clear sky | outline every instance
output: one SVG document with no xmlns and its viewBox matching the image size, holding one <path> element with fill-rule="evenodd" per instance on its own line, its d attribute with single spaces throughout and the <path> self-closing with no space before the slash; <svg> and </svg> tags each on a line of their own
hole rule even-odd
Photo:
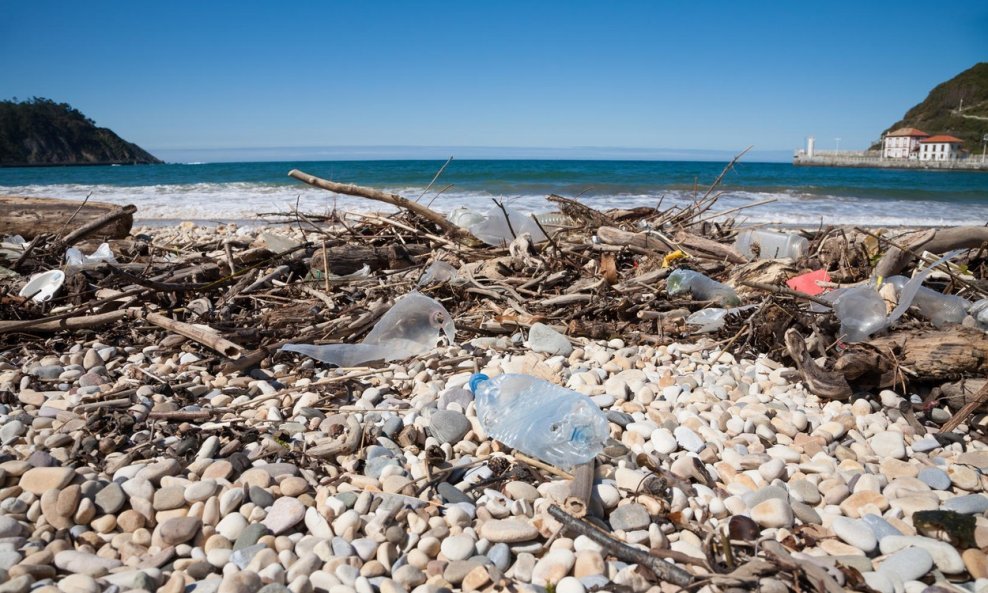
<svg viewBox="0 0 988 593">
<path fill-rule="evenodd" d="M 534 147 L 551 148 L 546 154 L 607 153 L 578 147 L 630 148 L 645 156 L 653 149 L 733 152 L 751 144 L 764 154 L 788 154 L 814 134 L 819 148 L 864 148 L 935 85 L 988 58 L 988 1 L 680 2 L 497 1 L 307 2 L 64 2 L 1 0 L 0 9 L 0 98 L 42 96 L 72 104 L 100 124 L 168 159 L 203 153 L 234 154 L 233 149 L 345 146 L 517 147 L 463 153 L 516 155 Z"/>
</svg>

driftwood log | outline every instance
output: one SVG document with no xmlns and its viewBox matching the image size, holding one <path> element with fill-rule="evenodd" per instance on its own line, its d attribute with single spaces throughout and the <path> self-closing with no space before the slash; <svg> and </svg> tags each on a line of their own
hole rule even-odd
<svg viewBox="0 0 988 593">
<path fill-rule="evenodd" d="M 18 234 L 29 240 L 40 234 L 57 234 L 84 227 L 102 220 L 120 210 L 118 205 L 99 202 L 88 202 L 84 204 L 77 201 L 35 197 L 0 196 L 0 235 L 13 235 Z M 88 238 L 104 239 L 120 239 L 128 236 L 132 227 L 134 209 L 132 205 L 124 214 L 88 234 Z"/>
<path fill-rule="evenodd" d="M 322 248 L 318 249 L 312 258 L 310 264 L 312 271 L 324 271 L 328 264 L 330 274 L 339 275 L 350 274 L 359 270 L 366 264 L 371 271 L 404 269 L 415 264 L 413 257 L 423 255 L 429 252 L 429 247 L 421 244 L 415 244 L 403 245 L 397 243 L 384 247 L 378 247 L 363 245 L 350 245 Z"/>
<path fill-rule="evenodd" d="M 941 254 L 956 249 L 964 248 L 973 249 L 988 243 L 988 227 L 976 226 L 924 230 L 910 238 L 901 239 L 898 243 L 914 253 L 926 251 L 936 254 Z M 905 269 L 913 258 L 912 254 L 893 245 L 882 257 L 876 266 L 875 273 L 880 276 L 887 278 L 900 272 Z"/>
<path fill-rule="evenodd" d="M 869 386 L 888 387 L 905 381 L 943 381 L 968 376 L 983 376 L 988 365 L 988 336 L 982 331 L 960 326 L 956 326 L 943 330 L 904 329 L 896 331 L 887 336 L 873 339 L 864 343 L 852 345 L 835 363 L 834 370 L 843 374 L 848 381 L 860 379 Z"/>
</svg>

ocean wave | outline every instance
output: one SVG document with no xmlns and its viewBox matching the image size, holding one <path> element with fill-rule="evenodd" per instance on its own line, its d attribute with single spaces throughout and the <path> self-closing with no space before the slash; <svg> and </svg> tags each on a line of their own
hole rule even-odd
<svg viewBox="0 0 988 593">
<path fill-rule="evenodd" d="M 138 206 L 137 220 L 186 220 L 201 221 L 257 219 L 261 213 L 287 213 L 297 206 L 303 213 L 326 214 L 335 211 L 365 212 L 395 210 L 386 204 L 337 194 L 308 186 L 247 182 L 129 186 L 76 184 L 0 186 L 0 195 L 52 196 L 81 201 L 91 194 L 90 200 Z M 969 203 L 947 204 L 930 200 L 863 199 L 858 197 L 797 190 L 773 191 L 730 190 L 721 193 L 709 214 L 740 208 L 729 214 L 745 222 L 801 225 L 836 224 L 897 225 L 943 225 L 984 224 L 988 217 L 988 204 Z M 383 189 L 429 204 L 436 210 L 448 212 L 459 206 L 486 211 L 496 198 L 519 210 L 542 212 L 556 209 L 543 193 L 500 194 L 484 191 L 450 191 L 438 194 L 433 190 L 423 196 L 425 186 L 404 186 Z M 603 194 L 580 198 L 587 204 L 598 209 L 645 207 L 684 208 L 693 203 L 697 196 L 693 190 L 656 188 L 650 191 Z M 768 199 L 770 203 L 749 207 Z"/>
</svg>

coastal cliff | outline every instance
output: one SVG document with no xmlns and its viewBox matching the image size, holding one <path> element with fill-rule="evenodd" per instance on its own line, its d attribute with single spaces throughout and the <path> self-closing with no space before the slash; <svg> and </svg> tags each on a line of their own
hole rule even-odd
<svg viewBox="0 0 988 593">
<path fill-rule="evenodd" d="M 135 144 L 125 141 L 112 131 L 106 128 L 97 127 L 93 121 L 66 103 L 57 103 L 49 99 L 34 98 L 23 102 L 9 101 L 0 101 L 0 166 L 86 165 L 109 164 L 150 164 L 163 162 Z"/>
<path fill-rule="evenodd" d="M 917 128 L 929 134 L 949 134 L 964 141 L 964 148 L 971 153 L 981 152 L 982 139 L 988 132 L 988 62 L 981 62 L 949 80 L 938 85 L 932 89 L 926 99 L 906 112 L 902 119 L 889 126 L 883 134 L 902 128 Z M 871 146 L 872 151 L 881 149 L 881 143 Z"/>
</svg>

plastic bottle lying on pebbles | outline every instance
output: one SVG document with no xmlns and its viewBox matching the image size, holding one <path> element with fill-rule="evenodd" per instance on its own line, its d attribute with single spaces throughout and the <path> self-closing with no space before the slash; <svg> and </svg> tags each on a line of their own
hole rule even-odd
<svg viewBox="0 0 988 593">
<path fill-rule="evenodd" d="M 567 468 L 589 461 L 602 451 L 609 434 L 607 419 L 601 410 L 586 396 L 531 376 L 519 374 L 506 374 L 491 378 L 483 374 L 474 374 L 470 380 L 470 386 L 475 395 L 478 420 L 489 436 L 525 453 L 560 467 Z"/>
<path fill-rule="evenodd" d="M 667 291 L 670 296 L 675 296 L 686 293 L 690 293 L 694 300 L 709 301 L 716 301 L 723 305 L 730 306 L 740 305 L 740 300 L 734 289 L 724 284 L 711 279 L 701 273 L 684 269 L 680 269 L 671 273 L 667 280 Z"/>
</svg>

